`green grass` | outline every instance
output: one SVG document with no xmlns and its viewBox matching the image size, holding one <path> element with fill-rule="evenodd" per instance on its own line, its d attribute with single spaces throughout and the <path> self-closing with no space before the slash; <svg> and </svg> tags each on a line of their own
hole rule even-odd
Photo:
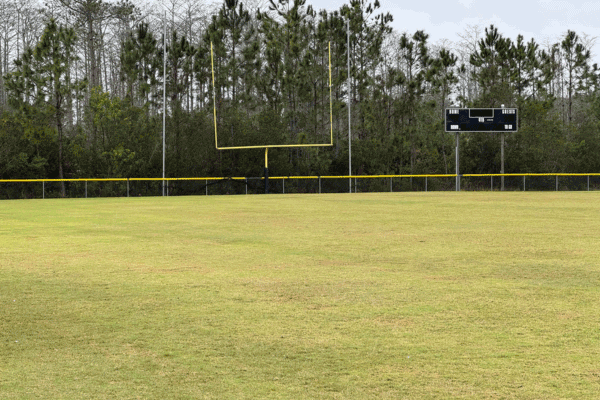
<svg viewBox="0 0 600 400">
<path fill-rule="evenodd" d="M 203 399 L 339 399 L 510 398 L 521 399 L 598 398 L 600 385 L 600 193 L 432 193 L 301 195 L 0 201 L 0 397 L 4 399 Z"/>
</svg>

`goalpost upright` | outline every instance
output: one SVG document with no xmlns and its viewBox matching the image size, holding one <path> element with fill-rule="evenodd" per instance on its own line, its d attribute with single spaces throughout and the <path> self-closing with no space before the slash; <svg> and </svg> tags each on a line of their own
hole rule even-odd
<svg viewBox="0 0 600 400">
<path fill-rule="evenodd" d="M 213 94 L 213 114 L 215 137 L 215 146 L 217 150 L 230 150 L 253 149 L 265 149 L 265 164 L 264 171 L 265 193 L 268 193 L 268 150 L 271 148 L 294 148 L 317 147 L 333 147 L 333 131 L 332 98 L 332 78 L 331 55 L 331 42 L 328 43 L 328 59 L 329 63 L 328 67 L 329 77 L 330 123 L 330 139 L 329 143 L 301 144 L 277 145 L 261 145 L 237 146 L 219 147 L 218 142 L 217 115 L 216 112 L 216 91 L 215 78 L 214 63 L 213 44 L 211 41 L 211 62 Z"/>
</svg>

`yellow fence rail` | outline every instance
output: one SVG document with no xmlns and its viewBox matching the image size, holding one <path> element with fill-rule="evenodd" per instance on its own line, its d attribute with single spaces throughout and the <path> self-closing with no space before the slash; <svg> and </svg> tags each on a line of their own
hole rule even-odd
<svg viewBox="0 0 600 400">
<path fill-rule="evenodd" d="M 39 182 L 115 182 L 138 181 L 209 181 L 235 180 L 256 179 L 264 179 L 264 177 L 186 177 L 182 178 L 93 178 L 76 178 L 54 179 L 16 179 L 0 180 L 0 183 L 16 183 Z M 326 175 L 320 176 L 316 175 L 312 176 L 270 176 L 268 180 L 297 179 L 363 179 L 386 178 L 409 178 L 442 177 L 451 178 L 457 176 L 454 174 L 433 174 L 431 175 L 351 175 L 330 176 Z"/>
<path fill-rule="evenodd" d="M 0 183 L 18 183 L 41 182 L 116 182 L 139 181 L 164 181 L 168 182 L 181 181 L 211 181 L 234 180 L 257 179 L 264 179 L 264 177 L 192 177 L 170 178 L 76 178 L 54 179 L 47 178 L 27 179 L 0 179 Z M 368 179 L 391 178 L 456 178 L 456 174 L 392 174 L 388 175 L 320 175 L 298 176 L 270 176 L 269 180 L 326 179 Z M 503 174 L 460 174 L 461 178 L 476 177 L 541 177 L 545 176 L 560 177 L 573 177 L 600 176 L 600 173 L 507 173 Z"/>
</svg>

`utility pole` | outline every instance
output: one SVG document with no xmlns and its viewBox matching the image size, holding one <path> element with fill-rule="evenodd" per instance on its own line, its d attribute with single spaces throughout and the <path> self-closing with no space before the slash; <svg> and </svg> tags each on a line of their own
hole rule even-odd
<svg viewBox="0 0 600 400">
<path fill-rule="evenodd" d="M 348 130 L 349 152 L 349 192 L 352 192 L 352 167 L 351 136 L 351 104 L 352 100 L 351 95 L 351 80 L 350 73 L 351 75 L 350 64 L 350 22 L 348 16 L 347 21 L 347 61 L 348 81 L 347 85 L 348 89 L 348 105 L 347 103 L 348 111 Z"/>
<path fill-rule="evenodd" d="M 166 10 L 164 13 L 164 19 L 163 26 L 164 24 L 163 41 L 163 139 L 162 137 L 163 154 L 162 179 L 163 177 L 162 186 L 162 196 L 165 197 L 165 154 L 166 144 L 165 145 L 166 128 L 166 67 Z"/>
</svg>

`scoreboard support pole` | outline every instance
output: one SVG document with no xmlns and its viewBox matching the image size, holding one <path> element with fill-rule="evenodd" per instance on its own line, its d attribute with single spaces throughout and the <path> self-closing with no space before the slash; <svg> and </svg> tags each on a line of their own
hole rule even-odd
<svg viewBox="0 0 600 400">
<path fill-rule="evenodd" d="M 456 164 L 455 171 L 456 169 L 456 191 L 460 191 L 460 186 L 459 161 L 459 134 L 457 131 L 456 136 L 456 148 L 455 152 Z"/>
<path fill-rule="evenodd" d="M 501 134 L 501 174 L 505 173 L 504 162 L 504 155 L 505 139 L 505 135 L 503 131 Z M 501 191 L 504 191 L 505 186 L 504 185 L 504 176 L 502 174 L 501 178 Z"/>
</svg>

